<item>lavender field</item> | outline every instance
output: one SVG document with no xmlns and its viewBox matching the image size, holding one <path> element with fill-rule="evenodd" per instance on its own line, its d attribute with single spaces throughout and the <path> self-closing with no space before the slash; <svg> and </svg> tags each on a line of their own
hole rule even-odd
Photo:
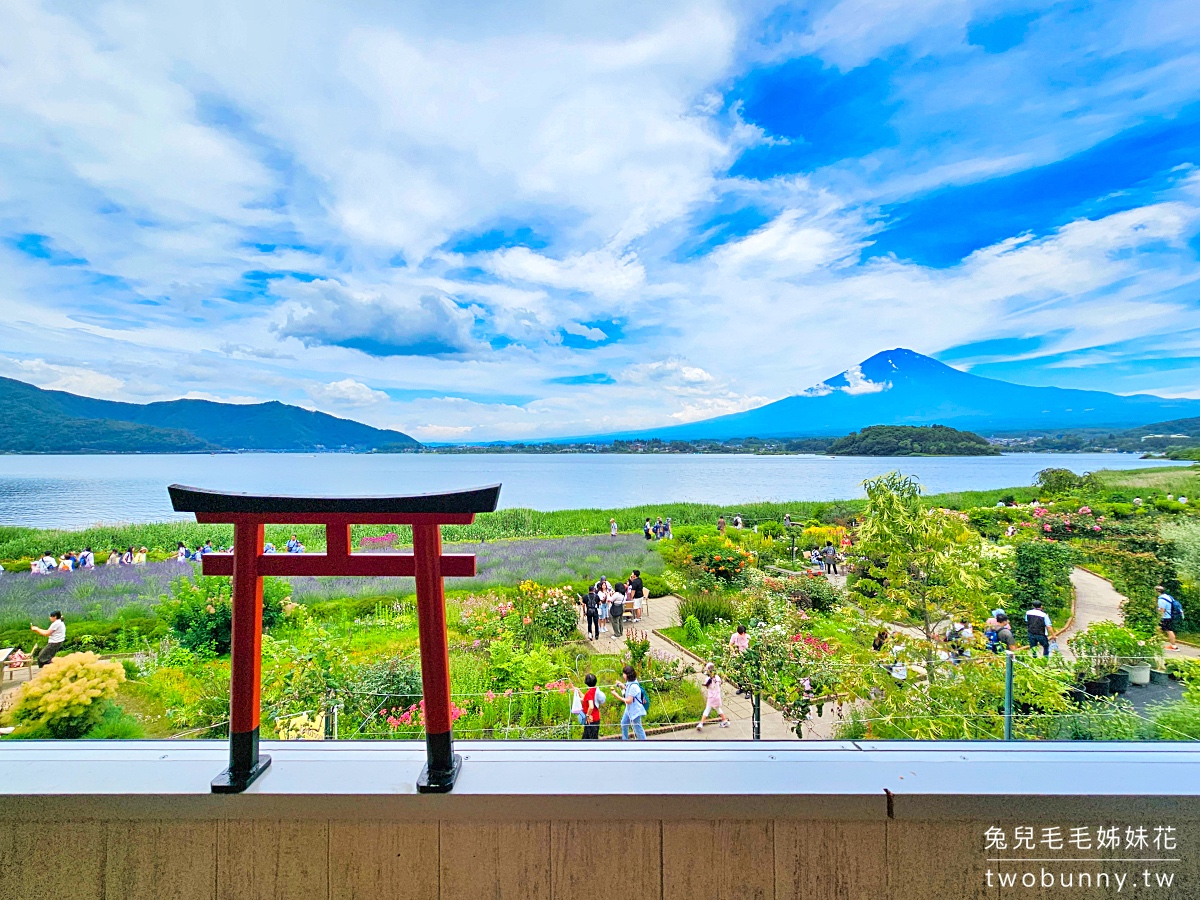
<svg viewBox="0 0 1200 900">
<path fill-rule="evenodd" d="M 136 612 L 148 615 L 175 578 L 193 573 L 191 564 L 172 561 L 136 566 L 101 566 L 89 571 L 55 572 L 47 575 L 7 572 L 0 576 L 0 628 L 45 619 L 51 610 L 61 610 L 68 619 L 106 620 Z"/>
<path fill-rule="evenodd" d="M 43 576 L 11 571 L 0 575 L 0 629 L 45 619 L 51 610 L 60 609 L 70 620 L 111 620 L 119 615 L 150 614 L 175 578 L 192 575 L 192 564 L 170 561 L 139 566 L 101 567 L 89 571 L 57 572 Z M 651 576 L 663 572 L 662 557 L 639 535 L 594 535 L 564 538 L 493 541 L 446 545 L 447 552 L 473 552 L 478 558 L 478 577 L 446 579 L 448 589 L 482 588 L 517 584 L 527 579 L 549 584 L 598 578 L 602 573 L 614 581 L 627 576 L 634 567 Z M 354 597 L 413 593 L 414 587 L 412 578 L 299 577 L 291 579 L 294 600 L 303 603 Z"/>
<path fill-rule="evenodd" d="M 663 571 L 663 560 L 653 546 L 640 535 L 592 535 L 547 539 L 510 540 L 446 544 L 446 552 L 473 553 L 478 557 L 476 578 L 447 578 L 447 589 L 467 589 L 514 585 L 528 579 L 550 585 L 585 580 L 594 580 L 605 574 L 613 581 L 627 577 L 632 569 L 638 569 L 645 575 L 660 575 Z M 303 577 L 290 579 L 294 600 L 302 603 L 336 599 L 341 597 L 385 595 L 414 592 L 412 578 Z"/>
</svg>

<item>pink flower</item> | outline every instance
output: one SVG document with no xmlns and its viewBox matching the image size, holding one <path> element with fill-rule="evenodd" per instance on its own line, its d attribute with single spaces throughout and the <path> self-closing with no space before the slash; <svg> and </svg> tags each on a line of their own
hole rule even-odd
<svg viewBox="0 0 1200 900">
<path fill-rule="evenodd" d="M 494 701 L 496 695 L 489 689 L 485 694 L 485 698 L 489 701 Z"/>
<path fill-rule="evenodd" d="M 1052 530 L 1050 524 L 1046 524 L 1042 526 L 1045 532 L 1049 532 Z"/>
<path fill-rule="evenodd" d="M 473 641 L 472 647 L 475 649 L 479 648 L 481 645 L 481 640 L 477 639 Z"/>
<path fill-rule="evenodd" d="M 1098 532 L 1102 531 L 1101 530 L 1101 526 L 1097 524 L 1098 525 L 1093 525 L 1093 531 Z"/>
<path fill-rule="evenodd" d="M 1078 513 L 1084 515 L 1090 515 L 1092 512 L 1091 508 L 1085 505 L 1079 508 Z"/>
</svg>

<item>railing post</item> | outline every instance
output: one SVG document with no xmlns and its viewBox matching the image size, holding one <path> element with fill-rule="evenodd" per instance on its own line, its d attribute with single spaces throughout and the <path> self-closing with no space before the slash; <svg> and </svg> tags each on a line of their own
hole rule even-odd
<svg viewBox="0 0 1200 900">
<path fill-rule="evenodd" d="M 1004 714 L 1004 741 L 1012 741 L 1014 665 L 1014 654 L 1013 650 L 1006 650 L 1006 659 Z"/>
<path fill-rule="evenodd" d="M 271 757 L 259 754 L 262 615 L 262 580 L 258 572 L 258 560 L 264 545 L 264 525 L 251 517 L 241 517 L 234 522 L 234 550 L 232 590 L 230 744 L 230 765 L 210 784 L 213 793 L 238 793 L 243 791 L 270 766 Z"/>
<path fill-rule="evenodd" d="M 441 538 L 439 524 L 413 524 L 413 539 L 424 710 L 427 748 L 427 763 L 417 782 L 418 791 L 424 793 L 445 793 L 452 790 L 461 766 L 461 757 L 453 753 L 449 657 L 445 607 L 444 587 L 441 572 Z"/>
</svg>

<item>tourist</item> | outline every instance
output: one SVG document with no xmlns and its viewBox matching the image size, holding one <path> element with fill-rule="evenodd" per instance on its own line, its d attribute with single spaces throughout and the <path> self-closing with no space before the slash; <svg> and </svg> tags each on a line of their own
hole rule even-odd
<svg viewBox="0 0 1200 900">
<path fill-rule="evenodd" d="M 304 546 L 297 540 L 297 535 L 293 533 L 286 544 L 286 550 L 290 553 L 300 553 L 304 552 Z"/>
<path fill-rule="evenodd" d="M 206 540 L 204 544 L 199 551 L 202 556 L 210 553 L 214 552 L 211 540 Z"/>
<path fill-rule="evenodd" d="M 994 645 L 989 648 L 998 654 L 1002 650 L 1016 651 L 1017 645 L 1009 624 L 1009 620 L 1006 614 L 1001 613 L 995 617 L 997 625 L 997 629 L 995 635 Z"/>
<path fill-rule="evenodd" d="M 58 570 L 69 572 L 73 570 L 74 566 L 74 559 L 70 552 L 67 552 L 61 557 L 58 566 Z"/>
<path fill-rule="evenodd" d="M 610 518 L 610 522 L 609 524 L 610 530 L 610 534 L 612 537 L 616 537 L 618 533 L 618 527 L 617 522 L 614 518 Z"/>
<path fill-rule="evenodd" d="M 631 599 L 633 614 L 633 622 L 639 622 L 642 616 L 643 603 L 645 590 L 643 581 L 640 575 L 640 570 L 634 569 L 627 584 L 627 598 Z"/>
<path fill-rule="evenodd" d="M 79 561 L 79 567 L 86 569 L 94 569 L 95 565 L 95 557 L 91 547 L 88 545 L 80 556 Z"/>
<path fill-rule="evenodd" d="M 646 517 L 644 525 L 644 536 L 647 541 L 651 540 L 653 537 L 653 527 L 650 518 Z"/>
<path fill-rule="evenodd" d="M 177 560 L 181 562 L 188 560 L 189 554 L 186 545 L 181 541 L 177 543 Z"/>
<path fill-rule="evenodd" d="M 1051 627 L 1051 618 L 1042 610 L 1043 604 L 1040 600 L 1034 602 L 1032 608 L 1027 611 L 1025 618 L 1030 648 L 1036 652 L 1037 647 L 1042 647 L 1044 657 L 1048 657 L 1050 653 L 1049 642 L 1049 634 Z"/>
<path fill-rule="evenodd" d="M 582 710 L 584 719 L 582 740 L 598 740 L 600 727 L 600 707 L 603 695 L 598 689 L 596 676 L 589 672 L 585 677 L 585 685 L 587 689 L 582 698 Z"/>
<path fill-rule="evenodd" d="M 735 631 L 731 636 L 728 644 L 733 648 L 733 652 L 740 654 L 744 652 L 748 649 L 750 639 L 745 625 L 738 625 Z M 740 686 L 736 695 L 751 696 L 751 692 Z"/>
<path fill-rule="evenodd" d="M 821 554 L 821 551 L 819 547 L 813 547 L 810 552 L 810 564 L 812 567 L 823 571 L 824 567 Z"/>
<path fill-rule="evenodd" d="M 624 686 L 617 685 L 621 699 L 626 706 L 621 718 L 621 728 L 622 740 L 628 740 L 631 727 L 637 740 L 647 740 L 642 721 L 646 714 L 645 695 L 637 679 L 636 672 L 632 666 L 627 665 L 623 667 Z"/>
<path fill-rule="evenodd" d="M 707 717 L 711 711 L 716 710 L 720 723 L 719 727 L 724 728 L 728 727 L 728 721 L 723 712 L 722 703 L 722 682 L 720 677 L 715 671 L 714 664 L 710 662 L 706 665 L 704 687 L 705 691 L 706 703 L 697 727 L 697 731 L 702 731 Z"/>
<path fill-rule="evenodd" d="M 792 525 L 790 514 L 785 514 L 783 522 L 785 528 L 790 528 Z"/>
<path fill-rule="evenodd" d="M 61 649 L 65 641 L 66 633 L 66 627 L 60 610 L 50 612 L 50 626 L 46 629 L 42 629 L 31 623 L 30 630 L 49 639 L 47 643 L 37 657 L 38 666 L 45 667 Z"/>
<path fill-rule="evenodd" d="M 670 540 L 673 539 L 672 525 L 671 518 L 667 517 L 664 523 L 664 539 Z"/>
<path fill-rule="evenodd" d="M 47 549 L 38 561 L 38 573 L 44 575 L 49 574 L 57 569 L 57 560 L 51 552 Z"/>
<path fill-rule="evenodd" d="M 147 547 L 143 546 L 134 554 L 133 561 L 133 565 L 145 565 L 147 562 L 148 551 Z"/>
<path fill-rule="evenodd" d="M 743 520 L 740 514 L 735 514 L 733 521 L 734 528 L 739 530 L 743 528 Z"/>
<path fill-rule="evenodd" d="M 106 560 L 105 566 L 119 566 L 121 563 L 121 554 L 119 550 L 112 548 Z"/>
<path fill-rule="evenodd" d="M 586 624 L 586 632 L 589 638 L 595 640 L 599 638 L 600 632 L 599 607 L 599 599 L 594 590 L 589 590 L 587 594 L 580 599 L 584 609 Z"/>
<path fill-rule="evenodd" d="M 654 529 L 656 538 L 663 539 L 665 535 L 665 526 L 661 516 L 656 518 Z"/>
<path fill-rule="evenodd" d="M 623 637 L 623 617 L 626 598 L 626 585 L 619 582 L 614 588 L 611 598 L 610 612 L 613 630 L 612 635 L 615 640 Z"/>
<path fill-rule="evenodd" d="M 723 515 L 719 515 L 717 522 L 717 530 L 720 535 L 724 535 L 726 531 L 726 521 Z"/>
<path fill-rule="evenodd" d="M 827 540 L 825 545 L 820 552 L 825 566 L 825 570 L 827 574 L 838 574 L 837 569 L 837 550 L 831 541 Z"/>
<path fill-rule="evenodd" d="M 1182 620 L 1183 616 L 1182 604 L 1166 592 L 1163 585 L 1157 585 L 1155 589 L 1158 593 L 1157 602 L 1160 618 L 1160 626 L 1167 639 L 1166 649 L 1177 650 L 1175 627 L 1177 618 Z"/>
</svg>

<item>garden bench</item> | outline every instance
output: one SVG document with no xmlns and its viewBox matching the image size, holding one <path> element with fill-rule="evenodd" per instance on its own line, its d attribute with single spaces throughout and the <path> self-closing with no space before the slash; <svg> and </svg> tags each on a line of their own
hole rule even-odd
<svg viewBox="0 0 1200 900">
<path fill-rule="evenodd" d="M 16 648 L 6 648 L 0 649 L 0 665 L 8 680 L 15 681 L 15 673 L 26 667 L 30 670 L 29 680 L 33 679 L 33 667 L 36 662 L 37 650 L 36 644 L 28 657 L 18 663 L 9 662 L 9 657 Z"/>
</svg>

